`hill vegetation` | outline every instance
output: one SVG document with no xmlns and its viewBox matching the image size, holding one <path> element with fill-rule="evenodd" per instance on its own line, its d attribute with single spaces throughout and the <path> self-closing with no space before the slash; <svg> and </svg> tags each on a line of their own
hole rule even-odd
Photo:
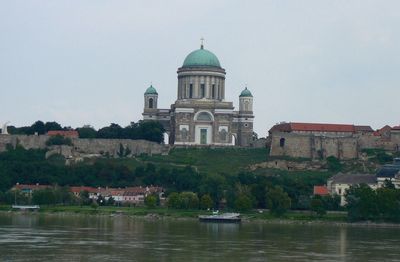
<svg viewBox="0 0 400 262">
<path fill-rule="evenodd" d="M 265 168 L 250 172 L 249 166 L 266 160 L 268 149 L 220 148 L 173 148 L 169 155 L 144 155 L 134 158 L 101 158 L 88 160 L 71 166 L 65 166 L 62 157 L 56 155 L 48 159 L 45 158 L 46 150 L 26 150 L 18 146 L 0 154 L 0 203 L 11 203 L 16 197 L 20 203 L 28 203 L 33 200 L 43 203 L 46 195 L 52 194 L 54 199 L 61 199 L 60 204 L 77 204 L 76 199 L 68 197 L 64 186 L 122 187 L 156 185 L 165 187 L 168 207 L 177 209 L 216 208 L 223 206 L 243 212 L 256 208 L 262 209 L 269 208 L 272 216 L 284 216 L 287 210 L 309 210 L 322 217 L 328 210 L 340 210 L 338 197 L 313 197 L 313 186 L 325 184 L 327 179 L 343 166 L 334 159 L 329 160 L 332 171 L 291 171 Z M 400 192 L 389 185 L 386 189 L 374 193 L 362 188 L 349 191 L 350 203 L 349 219 L 353 221 L 368 219 L 388 221 L 399 221 L 398 205 Z M 35 198 L 30 200 L 25 196 L 8 191 L 15 183 L 26 184 L 47 184 L 60 186 L 58 192 L 37 192 Z M 150 206 L 154 206 L 155 200 L 149 198 L 146 203 Z M 382 208 L 388 206 L 381 203 L 390 203 L 390 207 Z M 375 210 L 372 216 L 368 210 Z"/>
</svg>

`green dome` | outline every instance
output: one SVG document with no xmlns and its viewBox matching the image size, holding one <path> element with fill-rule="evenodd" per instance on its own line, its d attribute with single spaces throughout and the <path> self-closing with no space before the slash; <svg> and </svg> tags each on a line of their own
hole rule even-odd
<svg viewBox="0 0 400 262">
<path fill-rule="evenodd" d="M 251 92 L 247 89 L 247 86 L 241 93 L 239 97 L 253 97 Z"/>
<path fill-rule="evenodd" d="M 147 88 L 144 94 L 147 95 L 153 94 L 154 95 L 158 95 L 158 94 L 155 88 L 151 85 L 151 86 Z"/>
<path fill-rule="evenodd" d="M 204 49 L 202 45 L 201 48 L 190 53 L 185 59 L 182 67 L 193 67 L 202 66 L 217 67 L 221 68 L 220 63 L 216 55 L 209 51 L 205 49 Z"/>
</svg>

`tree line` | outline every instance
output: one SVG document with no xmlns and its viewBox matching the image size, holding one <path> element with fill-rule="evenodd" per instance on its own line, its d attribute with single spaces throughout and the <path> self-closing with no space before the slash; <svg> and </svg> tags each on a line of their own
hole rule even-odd
<svg viewBox="0 0 400 262">
<path fill-rule="evenodd" d="M 193 203 L 187 201 L 189 194 L 182 194 L 182 192 L 191 192 L 198 197 L 199 208 L 204 197 L 211 199 L 212 207 L 217 208 L 221 205 L 234 209 L 245 211 L 254 208 L 272 208 L 277 215 L 283 214 L 285 210 L 290 209 L 308 210 L 311 206 L 313 185 L 324 183 L 327 177 L 320 173 L 307 172 L 299 174 L 279 173 L 273 176 L 258 175 L 252 172 L 224 173 L 199 172 L 191 166 L 181 167 L 158 167 L 151 163 L 139 164 L 135 167 L 131 167 L 124 161 L 118 161 L 111 159 L 98 159 L 85 164 L 85 162 L 70 166 L 65 166 L 63 160 L 56 157 L 45 159 L 46 150 L 26 150 L 20 147 L 16 147 L 0 154 L 0 191 L 6 192 L 17 183 L 24 184 L 42 184 L 64 186 L 76 186 L 80 185 L 98 187 L 118 187 L 156 185 L 165 187 L 167 196 L 178 194 L 178 201 L 172 202 L 171 207 L 178 208 L 194 206 L 181 203 Z M 338 206 L 325 204 L 327 209 L 336 209 Z"/>
<path fill-rule="evenodd" d="M 30 126 L 17 127 L 13 126 L 8 126 L 8 131 L 10 134 L 21 135 L 32 135 L 34 134 L 43 135 L 50 131 L 67 130 L 76 130 L 78 133 L 80 138 L 93 138 L 116 139 L 135 139 L 133 140 L 142 139 L 160 143 L 164 142 L 164 135 L 165 129 L 158 121 L 140 121 L 136 123 L 132 123 L 125 127 L 121 127 L 120 125 L 113 123 L 109 126 L 103 127 L 97 130 L 91 126 L 87 125 L 80 127 L 74 129 L 70 127 L 62 127 L 58 122 L 49 122 L 37 121 Z"/>
</svg>

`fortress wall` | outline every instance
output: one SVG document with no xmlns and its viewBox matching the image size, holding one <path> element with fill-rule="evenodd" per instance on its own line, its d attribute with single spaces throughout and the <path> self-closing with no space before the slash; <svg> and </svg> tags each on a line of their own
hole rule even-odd
<svg viewBox="0 0 400 262">
<path fill-rule="evenodd" d="M 358 139 L 354 137 L 348 137 L 346 138 L 342 138 L 338 139 L 339 143 L 341 143 L 341 157 L 338 158 L 347 159 L 353 159 L 358 158 Z"/>
<path fill-rule="evenodd" d="M 25 135 L 0 135 L 0 152 L 5 151 L 8 143 L 14 147 L 18 144 L 22 146 L 27 149 L 37 149 L 44 148 L 46 147 L 46 143 L 48 136 Z"/>
<path fill-rule="evenodd" d="M 400 133 L 394 132 L 390 134 L 390 139 L 388 138 L 383 138 L 379 136 L 374 136 L 370 135 L 360 136 L 358 140 L 359 140 L 359 148 L 360 150 L 364 149 L 377 148 L 381 148 L 385 150 L 394 151 L 398 151 L 398 150 L 400 143 Z"/>
<path fill-rule="evenodd" d="M 270 156 L 285 156 L 307 158 L 312 158 L 316 159 L 322 157 L 324 158 L 332 156 L 342 159 L 353 159 L 358 157 L 358 142 L 356 137 L 343 137 L 339 138 L 315 136 L 304 134 L 280 133 L 274 133 L 271 138 L 271 145 Z M 281 148 L 280 143 L 281 138 L 285 138 L 285 145 Z"/>
<path fill-rule="evenodd" d="M 327 138 L 319 137 L 321 141 L 322 147 L 322 151 L 325 158 L 331 156 L 335 156 L 333 157 L 339 158 L 340 153 L 339 150 L 339 143 L 338 139 L 334 138 Z"/>
<path fill-rule="evenodd" d="M 277 133 L 272 136 L 271 142 L 271 146 L 270 155 L 273 156 L 285 156 L 305 158 L 312 158 L 311 143 L 311 137 L 302 135 L 283 133 Z M 280 142 L 281 138 L 285 138 L 285 142 L 283 147 L 280 146 Z"/>
<path fill-rule="evenodd" d="M 120 150 L 120 146 L 123 146 L 124 150 L 128 149 L 131 151 L 130 155 L 151 154 L 160 154 L 168 151 L 168 147 L 162 144 L 157 143 L 144 140 L 115 139 L 73 139 L 74 150 L 81 153 L 92 154 L 103 154 L 107 152 L 112 156 L 117 156 Z"/>
<path fill-rule="evenodd" d="M 107 153 L 111 156 L 117 156 L 121 145 L 126 149 L 128 148 L 132 152 L 128 155 L 155 154 L 167 153 L 169 148 L 168 146 L 144 140 L 116 139 L 86 139 L 72 138 L 73 145 L 72 150 L 73 153 L 92 154 L 103 154 Z M 46 148 L 46 142 L 50 136 L 44 135 L 0 135 L 0 152 L 6 151 L 7 144 L 11 144 L 14 148 L 18 144 L 22 146 L 26 149 L 42 149 Z"/>
</svg>

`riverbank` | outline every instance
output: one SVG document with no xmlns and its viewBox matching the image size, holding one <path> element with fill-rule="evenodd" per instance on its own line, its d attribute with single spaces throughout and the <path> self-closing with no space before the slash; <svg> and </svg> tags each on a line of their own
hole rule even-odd
<svg viewBox="0 0 400 262">
<path fill-rule="evenodd" d="M 197 219 L 199 215 L 211 214 L 209 211 L 199 210 L 180 210 L 161 207 L 152 209 L 144 207 L 126 207 L 104 206 L 95 208 L 88 206 L 42 206 L 39 211 L 33 211 L 41 214 L 55 214 L 60 213 L 90 215 L 105 215 L 114 216 L 121 215 L 146 218 L 147 219 L 193 219 Z M 347 216 L 345 212 L 335 212 L 329 213 L 322 217 L 319 217 L 310 212 L 302 212 L 290 211 L 283 216 L 278 218 L 272 215 L 267 211 L 251 211 L 249 212 L 242 213 L 242 220 L 244 223 L 253 222 L 271 223 L 290 224 L 307 224 L 311 223 L 330 224 L 356 224 L 347 222 Z M 31 212 L 29 211 L 18 211 L 12 210 L 11 206 L 2 205 L 4 206 L 0 206 L 0 211 L 5 212 Z"/>
<path fill-rule="evenodd" d="M 42 206 L 39 211 L 20 211 L 12 210 L 11 206 L 7 205 L 0 205 L 0 212 L 15 213 L 24 213 L 51 214 L 70 214 L 93 215 L 120 216 L 128 216 L 137 218 L 141 218 L 149 220 L 170 219 L 184 219 L 197 220 L 199 215 L 209 214 L 209 211 L 199 210 L 180 210 L 164 208 L 160 207 L 151 209 L 144 207 L 127 207 L 103 206 L 95 208 L 88 206 Z M 400 224 L 388 223 L 379 223 L 366 221 L 364 222 L 348 222 L 346 212 L 329 212 L 325 215 L 321 217 L 317 216 L 311 212 L 307 212 L 289 211 L 282 217 L 277 218 L 266 211 L 250 211 L 241 214 L 243 223 L 260 223 L 283 224 L 301 224 L 305 225 L 310 224 L 322 224 L 344 226 L 359 226 L 382 227 L 400 227 Z"/>
</svg>

